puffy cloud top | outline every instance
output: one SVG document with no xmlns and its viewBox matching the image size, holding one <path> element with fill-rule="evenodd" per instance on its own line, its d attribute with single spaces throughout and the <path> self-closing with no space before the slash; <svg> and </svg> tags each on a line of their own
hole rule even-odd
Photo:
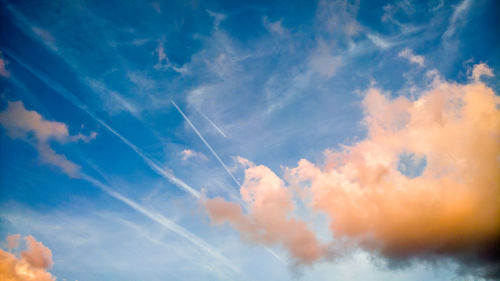
<svg viewBox="0 0 500 281">
<path fill-rule="evenodd" d="M 55 281 L 56 279 L 50 272 L 46 271 L 51 268 L 53 264 L 52 257 L 52 251 L 30 235 L 24 238 L 27 248 L 25 251 L 21 251 L 19 257 L 12 253 L 0 249 L 0 280 L 11 281 Z M 20 235 L 12 235 L 7 237 L 8 246 L 19 246 L 11 244 L 11 241 L 19 240 Z"/>
</svg>

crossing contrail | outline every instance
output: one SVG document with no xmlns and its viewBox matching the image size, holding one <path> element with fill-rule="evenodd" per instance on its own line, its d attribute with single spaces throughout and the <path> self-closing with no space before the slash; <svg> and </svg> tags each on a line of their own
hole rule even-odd
<svg viewBox="0 0 500 281">
<path fill-rule="evenodd" d="M 199 114 L 215 128 L 222 136 L 227 137 L 223 131 L 211 120 L 203 113 L 201 111 L 197 110 Z"/>
<path fill-rule="evenodd" d="M 237 185 L 240 188 L 241 184 L 231 172 L 228 168 L 215 151 L 202 135 L 180 108 L 173 100 L 171 102 L 178 111 L 189 125 L 194 131 L 206 146 L 209 149 L 213 155 L 223 167 Z"/>
<path fill-rule="evenodd" d="M 11 52 L 2 47 L 2 51 L 44 83 L 52 89 L 59 95 L 86 113 L 97 122 L 106 128 L 110 132 L 121 140 L 126 145 L 136 153 L 145 163 L 149 167 L 158 174 L 180 188 L 188 192 L 189 194 L 198 199 L 200 198 L 200 192 L 196 190 L 177 177 L 172 173 L 164 169 L 155 161 L 146 155 L 136 146 L 92 112 L 87 105 L 82 102 L 78 97 L 65 88 L 42 73 L 29 66 Z M 192 128 L 202 140 L 226 171 L 232 178 L 238 186 L 241 186 L 240 182 L 233 175 L 201 134 L 177 105 L 172 101 L 173 104 Z M 121 199 L 128 199 L 130 203 L 136 203 L 118 193 L 107 193 L 125 203 L 127 202 Z M 270 249 L 266 247 L 266 250 L 283 263 L 282 257 L 280 257 Z M 165 222 L 160 216 L 155 218 Z"/>
<path fill-rule="evenodd" d="M 147 209 L 138 203 L 116 191 L 109 186 L 98 180 L 92 177 L 82 173 L 81 178 L 86 181 L 97 187 L 109 195 L 127 205 L 136 211 L 142 214 L 157 223 L 182 237 L 209 254 L 236 272 L 241 273 L 241 272 L 238 268 L 231 264 L 231 262 L 224 257 L 210 245 L 202 239 L 181 226 L 172 221 L 161 214 Z"/>
<path fill-rule="evenodd" d="M 3 49 L 5 53 L 30 72 L 41 81 L 54 90 L 58 94 L 67 100 L 71 103 L 85 112 L 97 122 L 106 128 L 110 132 L 117 137 L 137 154 L 146 164 L 149 167 L 158 174 L 180 188 L 186 191 L 193 196 L 200 199 L 200 192 L 196 190 L 177 177 L 171 172 L 164 169 L 155 161 L 146 155 L 136 146 L 101 119 L 90 110 L 88 106 L 83 103 L 80 99 L 68 90 L 42 73 L 32 68 L 26 64 L 19 58 L 7 50 Z"/>
<path fill-rule="evenodd" d="M 203 142 L 226 171 L 231 177 L 234 180 L 238 187 L 241 187 L 241 184 L 230 171 L 228 168 L 218 155 L 211 146 L 201 134 L 198 130 L 175 102 L 172 100 L 171 102 L 178 111 L 189 125 Z M 268 252 L 274 257 L 281 263 L 283 264 L 285 263 L 282 257 L 281 257 L 271 249 L 267 247 L 264 247 L 267 252 Z"/>
</svg>

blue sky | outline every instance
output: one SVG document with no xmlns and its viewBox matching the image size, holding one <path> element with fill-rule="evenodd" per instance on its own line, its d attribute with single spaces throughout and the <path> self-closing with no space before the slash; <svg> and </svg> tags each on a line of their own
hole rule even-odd
<svg viewBox="0 0 500 281">
<path fill-rule="evenodd" d="M 0 238 L 14 234 L 31 235 L 52 251 L 54 266 L 48 270 L 59 280 L 290 280 L 464 280 L 470 277 L 453 255 L 429 259 L 411 258 L 395 265 L 382 253 L 357 246 L 338 257 L 298 266 L 292 254 L 282 244 L 253 241 L 229 224 L 215 225 L 200 201 L 217 196 L 251 209 L 240 195 L 240 186 L 246 182 L 243 158 L 268 168 L 283 179 L 301 158 L 323 164 L 326 150 L 338 150 L 369 138 L 364 103 L 369 88 L 380 89 L 389 100 L 404 97 L 415 101 L 428 90 L 435 77 L 459 85 L 480 83 L 498 95 L 500 88 L 499 2 L 485 0 L 431 1 L 194 1 L 0 1 L 0 112 L 4 113 L 0 133 Z M 295 199 L 296 213 L 323 240 L 330 238 L 328 214 L 310 211 L 308 203 Z M 397 169 L 409 178 L 425 177 L 426 157 L 409 152 L 403 155 Z M 482 63 L 493 73 L 473 67 Z"/>
</svg>

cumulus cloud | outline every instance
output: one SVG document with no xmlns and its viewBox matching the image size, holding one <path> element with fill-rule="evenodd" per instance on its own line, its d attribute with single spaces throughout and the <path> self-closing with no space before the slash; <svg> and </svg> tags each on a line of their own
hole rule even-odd
<svg viewBox="0 0 500 281">
<path fill-rule="evenodd" d="M 57 279 L 48 271 L 53 265 L 51 250 L 31 236 L 28 236 L 24 238 L 27 249 L 20 252 L 20 257 L 10 252 L 0 249 L 0 279 L 7 281 L 54 281 Z M 12 248 L 8 248 L 9 251 L 18 247 L 19 243 L 20 234 L 7 236 L 7 243 L 10 244 L 12 240 L 18 243 Z"/>
<path fill-rule="evenodd" d="M 0 53 L 0 76 L 8 77 L 10 76 L 10 72 L 6 69 L 7 64 L 8 66 L 8 61 L 4 59 L 1 50 Z"/>
<path fill-rule="evenodd" d="M 207 200 L 205 204 L 207 210 L 213 221 L 219 224 L 227 221 L 239 230 L 244 239 L 257 243 L 268 244 L 280 243 L 287 249 L 298 262 L 310 263 L 324 256 L 327 248 L 318 241 L 312 231 L 308 227 L 306 223 L 290 216 L 293 212 L 294 206 L 291 194 L 281 179 L 267 167 L 262 165 L 252 166 L 245 170 L 245 180 L 240 190 L 242 198 L 249 206 L 248 214 L 244 214 L 240 205 L 226 201 L 219 197 Z"/>
<path fill-rule="evenodd" d="M 412 52 L 414 51 L 408 48 L 403 49 L 398 55 L 400 57 L 407 59 L 409 62 L 417 64 L 422 67 L 424 66 L 424 62 L 425 60 L 423 56 L 417 55 Z"/>
<path fill-rule="evenodd" d="M 87 142 L 95 138 L 97 134 L 94 132 L 87 136 L 80 133 L 73 136 L 69 134 L 68 126 L 61 122 L 45 120 L 38 112 L 27 110 L 21 101 L 15 102 L 8 102 L 8 106 L 4 111 L 0 112 L 0 123 L 5 129 L 8 136 L 14 139 L 22 139 L 33 145 L 39 153 L 40 157 L 43 162 L 51 164 L 60 168 L 67 174 L 72 177 L 76 177 L 79 171 L 80 167 L 67 159 L 64 155 L 57 154 L 50 146 L 50 141 L 56 141 L 61 143 L 72 142 L 80 140 Z"/>
<path fill-rule="evenodd" d="M 415 100 L 404 97 L 391 98 L 380 89 L 371 88 L 366 91 L 362 104 L 367 135 L 366 139 L 338 150 L 326 150 L 324 163 L 313 163 L 305 159 L 299 161 L 297 167 L 284 169 L 288 185 L 301 188 L 309 196 L 305 202 L 311 212 L 327 213 L 330 219 L 331 245 L 337 245 L 349 241 L 364 249 L 383 256 L 393 261 L 447 257 L 460 261 L 480 275 L 493 278 L 499 276 L 500 251 L 498 247 L 500 236 L 500 109 L 500 99 L 493 90 L 479 80 L 480 75 L 491 75 L 486 65 L 476 65 L 472 73 L 477 75 L 471 83 L 463 84 L 441 80 L 438 76 Z M 293 219 L 293 203 L 286 184 L 267 167 L 251 165 L 246 171 L 244 184 L 240 191 L 242 198 L 251 206 L 246 214 L 239 205 L 218 198 L 205 200 L 208 213 L 215 223 L 229 222 L 244 236 L 257 243 L 282 243 L 294 259 L 309 263 L 332 254 L 301 221 Z M 401 156 L 410 154 L 426 162 L 420 175 L 408 176 L 399 169 Z"/>
</svg>

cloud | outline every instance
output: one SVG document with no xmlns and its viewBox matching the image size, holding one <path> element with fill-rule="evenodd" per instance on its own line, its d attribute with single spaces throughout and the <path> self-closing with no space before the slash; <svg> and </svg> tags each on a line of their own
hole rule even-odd
<svg viewBox="0 0 500 281">
<path fill-rule="evenodd" d="M 383 49 L 386 49 L 394 45 L 392 42 L 386 40 L 380 36 L 372 33 L 367 33 L 367 37 L 377 46 Z"/>
<path fill-rule="evenodd" d="M 105 84 L 97 80 L 86 78 L 85 81 L 87 85 L 96 93 L 98 94 L 102 102 L 108 113 L 115 114 L 122 111 L 126 111 L 135 117 L 139 119 L 140 115 L 142 109 L 138 108 L 135 104 L 131 102 L 121 94 L 113 90 L 108 88 Z"/>
<path fill-rule="evenodd" d="M 417 64 L 422 67 L 424 66 L 424 64 L 425 60 L 423 56 L 417 55 L 412 52 L 414 51 L 408 48 L 403 49 L 398 55 L 400 57 L 407 59 L 409 62 Z"/>
<path fill-rule="evenodd" d="M 57 51 L 58 49 L 57 44 L 56 46 L 56 41 L 52 34 L 46 30 L 42 28 L 37 26 L 34 26 L 33 25 L 32 30 L 40 39 L 44 44 L 54 51 Z"/>
<path fill-rule="evenodd" d="M 282 25 L 283 20 L 281 20 L 273 22 L 268 19 L 268 17 L 263 17 L 262 21 L 264 26 L 269 32 L 274 33 L 280 35 L 284 35 L 287 31 L 285 27 L 283 27 L 283 23 Z"/>
<path fill-rule="evenodd" d="M 464 24 L 464 19 L 468 12 L 472 3 L 471 2 L 470 0 L 463 0 L 460 4 L 456 6 L 452 15 L 449 25 L 447 29 L 443 35 L 445 39 L 449 39 L 450 38 L 456 33 L 456 29 L 461 25 Z"/>
<path fill-rule="evenodd" d="M 476 65 L 475 65 L 472 70 L 471 76 L 470 78 L 475 82 L 480 82 L 481 75 L 482 76 L 484 76 L 493 77 L 493 73 L 492 69 L 488 67 L 485 63 L 481 63 Z"/>
<path fill-rule="evenodd" d="M 67 174 L 73 177 L 77 176 L 80 167 L 67 159 L 64 155 L 57 154 L 49 145 L 49 141 L 56 141 L 61 143 L 72 142 L 80 140 L 87 142 L 95 138 L 97 134 L 93 132 L 88 136 L 80 134 L 73 136 L 70 135 L 67 125 L 61 122 L 45 120 L 38 112 L 27 110 L 21 101 L 15 102 L 8 102 L 8 107 L 4 111 L 0 112 L 0 123 L 6 130 L 7 135 L 14 139 L 18 138 L 26 141 L 33 145 L 39 153 L 40 157 L 43 162 L 51 164 L 60 168 Z"/>
<path fill-rule="evenodd" d="M 0 52 L 0 76 L 9 77 L 10 77 L 10 71 L 7 70 L 6 67 L 8 65 L 8 61 L 3 58 L 3 55 L 1 51 Z"/>
<path fill-rule="evenodd" d="M 31 236 L 28 236 L 24 238 L 27 248 L 27 250 L 20 252 L 20 257 L 19 257 L 12 253 L 0 249 L 0 279 L 8 281 L 55 281 L 56 279 L 50 272 L 46 271 L 51 268 L 53 264 L 51 250 Z M 9 244 L 14 240 L 19 241 L 20 234 L 7 236 L 7 241 Z"/>
<path fill-rule="evenodd" d="M 245 180 L 240 191 L 242 198 L 249 206 L 248 214 L 244 214 L 241 206 L 235 203 L 228 202 L 219 197 L 206 200 L 204 204 L 208 213 L 213 221 L 218 224 L 228 222 L 238 230 L 245 240 L 268 245 L 279 243 L 285 247 L 298 262 L 305 263 L 310 263 L 325 255 L 326 247 L 319 242 L 312 231 L 308 227 L 306 223 L 290 216 L 293 212 L 294 206 L 292 195 L 285 186 L 283 181 L 267 167 L 260 165 L 248 167 L 245 172 Z"/>
<path fill-rule="evenodd" d="M 21 238 L 20 234 L 14 234 L 16 235 L 11 235 L 7 236 L 6 240 L 7 244 L 6 246 L 8 250 L 10 250 L 14 249 L 18 247 L 20 243 L 20 238 Z"/>
<path fill-rule="evenodd" d="M 356 18 L 359 8 L 359 1 L 351 1 L 341 0 L 331 1 L 321 0 L 318 4 L 315 18 L 318 22 L 318 24 L 328 32 L 332 34 L 336 33 L 340 30 L 346 35 L 350 37 L 358 33 L 362 29 Z"/>
<path fill-rule="evenodd" d="M 172 63 L 170 61 L 165 51 L 164 40 L 158 40 L 158 45 L 155 51 L 158 57 L 157 59 L 157 63 L 154 67 L 156 68 L 154 69 L 171 69 L 178 73 L 183 74 L 187 74 L 188 70 L 185 66 L 179 67 Z"/>
<path fill-rule="evenodd" d="M 194 151 L 194 150 L 189 149 L 185 149 L 180 152 L 180 153 L 182 156 L 182 160 L 185 161 L 186 161 L 191 158 L 197 158 L 201 160 L 207 160 L 207 158 L 203 153 Z"/>
<path fill-rule="evenodd" d="M 327 78 L 331 78 L 335 74 L 337 70 L 343 63 L 341 57 L 332 55 L 332 51 L 330 47 L 323 41 L 319 41 L 317 49 L 313 52 L 309 59 L 309 64 L 312 70 L 318 73 Z"/>
<path fill-rule="evenodd" d="M 206 11 L 209 15 L 210 16 L 214 19 L 214 26 L 215 30 L 218 30 L 220 25 L 227 17 L 227 15 L 221 13 L 217 13 L 209 10 L 206 10 Z"/>
<path fill-rule="evenodd" d="M 393 261 L 425 260 L 443 257 L 453 258 L 478 274 L 487 277 L 498 277 L 500 273 L 496 266 L 500 260 L 497 243 L 500 238 L 500 164 L 498 160 L 500 155 L 500 99 L 491 88 L 477 80 L 467 84 L 444 81 L 435 75 L 434 82 L 415 99 L 403 97 L 392 98 L 379 89 L 371 88 L 366 91 L 362 104 L 364 115 L 363 123 L 367 129 L 367 138 L 338 150 L 326 150 L 324 163 L 315 164 L 305 159 L 300 160 L 297 167 L 285 169 L 285 177 L 290 186 L 301 188 L 309 195 L 305 202 L 311 213 L 325 213 L 329 215 L 333 247 L 346 241 Z M 293 206 L 291 196 L 283 181 L 265 166 L 251 166 L 246 169 L 241 196 L 251 207 L 246 214 L 239 205 L 218 198 L 206 200 L 208 215 L 217 223 L 228 221 L 246 238 L 253 242 L 266 244 L 281 243 L 296 260 L 309 263 L 334 253 L 325 247 L 303 223 L 293 219 Z M 426 159 L 421 175 L 407 176 L 398 168 L 401 156 L 413 154 L 416 159 Z M 475 67 L 474 77 L 490 73 L 486 65 Z M 294 235 L 301 237 L 301 243 L 295 244 Z"/>
</svg>

